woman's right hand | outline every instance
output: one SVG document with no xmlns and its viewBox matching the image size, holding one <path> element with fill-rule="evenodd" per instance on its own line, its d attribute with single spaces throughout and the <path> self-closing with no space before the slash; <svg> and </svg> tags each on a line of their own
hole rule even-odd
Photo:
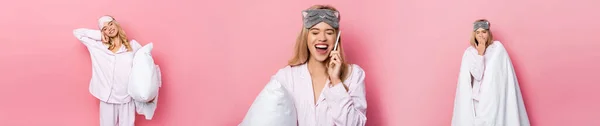
<svg viewBox="0 0 600 126">
<path fill-rule="evenodd" d="M 102 38 L 101 39 L 103 40 L 100 40 L 104 43 L 108 43 L 109 41 L 109 37 L 103 33 L 102 34 Z"/>
<path fill-rule="evenodd" d="M 483 56 L 485 52 L 486 48 L 486 42 L 485 41 L 483 42 L 479 42 L 479 43 L 476 47 L 476 48 L 478 52 L 478 54 Z"/>
</svg>

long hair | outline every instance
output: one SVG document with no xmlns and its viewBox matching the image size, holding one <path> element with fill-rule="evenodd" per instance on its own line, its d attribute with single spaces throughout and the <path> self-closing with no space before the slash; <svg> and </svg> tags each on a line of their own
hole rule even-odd
<svg viewBox="0 0 600 126">
<path fill-rule="evenodd" d="M 125 46 L 128 52 L 132 51 L 133 50 L 127 38 L 126 34 L 123 29 L 113 16 L 109 16 L 113 18 L 113 21 L 110 21 L 116 25 L 118 32 L 116 37 L 118 37 L 123 45 Z M 112 38 L 110 38 L 108 43 L 109 47 L 107 48 L 110 50 L 112 50 L 117 47 L 116 46 L 112 40 Z"/>
<path fill-rule="evenodd" d="M 474 22 L 484 21 L 489 23 L 490 28 L 487 30 L 488 36 L 486 44 L 486 48 L 487 47 L 492 44 L 492 43 L 494 39 L 493 40 L 493 35 L 491 31 L 491 23 L 486 19 L 479 19 Z M 472 33 L 470 42 L 471 46 L 476 47 L 477 47 L 477 45 L 476 40 L 477 42 L 475 35 L 476 37 L 476 31 L 473 31 Z"/>
<path fill-rule="evenodd" d="M 307 63 L 307 62 L 310 57 L 310 52 L 308 48 L 308 41 L 307 39 L 309 30 L 304 27 L 303 26 L 300 33 L 297 37 L 294 50 L 294 54 L 292 58 L 288 61 L 288 65 L 292 66 L 296 66 L 301 65 Z M 340 36 L 340 39 L 338 45 L 338 49 L 340 56 L 340 60 L 342 64 L 339 78 L 343 81 L 347 78 L 349 71 L 348 67 L 349 67 L 348 63 L 345 59 L 344 49 L 342 45 L 343 45 L 342 36 Z M 310 9 L 328 9 L 334 11 L 338 12 L 337 11 L 334 7 L 326 5 L 315 5 L 309 8 Z M 335 28 L 336 36 L 337 36 L 339 29 L 340 28 Z M 329 57 L 325 62 L 329 62 Z M 341 16 L 337 17 L 341 19 Z"/>
</svg>

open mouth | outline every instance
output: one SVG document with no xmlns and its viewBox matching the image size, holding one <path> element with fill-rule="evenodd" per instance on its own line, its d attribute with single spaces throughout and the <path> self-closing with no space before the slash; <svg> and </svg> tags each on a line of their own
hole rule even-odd
<svg viewBox="0 0 600 126">
<path fill-rule="evenodd" d="M 327 53 L 329 45 L 325 44 L 316 44 L 315 47 L 317 52 L 323 54 Z"/>
</svg>

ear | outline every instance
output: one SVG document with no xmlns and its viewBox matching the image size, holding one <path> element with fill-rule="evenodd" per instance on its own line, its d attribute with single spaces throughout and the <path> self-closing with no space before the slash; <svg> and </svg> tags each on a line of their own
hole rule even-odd
<svg viewBox="0 0 600 126">
<path fill-rule="evenodd" d="M 302 12 L 303 18 L 307 18 L 306 17 L 308 14 L 308 12 L 304 11 Z"/>
<path fill-rule="evenodd" d="M 339 12 L 334 12 L 335 17 L 338 18 L 339 18 Z"/>
</svg>

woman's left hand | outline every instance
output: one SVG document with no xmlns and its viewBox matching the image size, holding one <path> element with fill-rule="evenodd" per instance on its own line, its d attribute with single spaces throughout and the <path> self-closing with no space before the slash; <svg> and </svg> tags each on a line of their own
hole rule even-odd
<svg viewBox="0 0 600 126">
<path fill-rule="evenodd" d="M 339 52 L 340 51 L 332 51 L 330 54 L 330 58 L 328 66 L 328 70 L 329 78 L 332 84 L 332 86 L 336 84 L 341 83 L 341 79 L 339 78 L 340 76 L 342 64 L 341 59 Z"/>
</svg>

